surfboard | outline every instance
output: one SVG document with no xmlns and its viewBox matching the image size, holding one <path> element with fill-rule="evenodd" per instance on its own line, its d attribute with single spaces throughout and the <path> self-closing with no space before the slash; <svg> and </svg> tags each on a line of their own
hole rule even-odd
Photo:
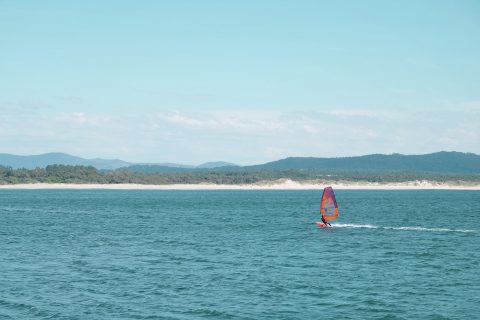
<svg viewBox="0 0 480 320">
<path fill-rule="evenodd" d="M 325 225 L 323 222 L 319 221 L 314 222 L 316 223 L 318 227 L 323 228 L 328 228 L 332 226 Z"/>
</svg>

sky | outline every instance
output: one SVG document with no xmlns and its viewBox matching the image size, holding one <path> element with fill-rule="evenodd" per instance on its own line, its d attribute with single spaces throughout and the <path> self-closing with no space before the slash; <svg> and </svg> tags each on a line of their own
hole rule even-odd
<svg viewBox="0 0 480 320">
<path fill-rule="evenodd" d="M 424 154 L 443 150 L 480 153 L 480 1 L 405 0 L 397 1 L 244 0 L 240 1 L 183 0 L 167 1 L 128 0 L 36 1 L 0 0 L 0 152 L 25 155 L 52 152 L 64 152 L 87 158 L 117 158 L 133 162 L 173 162 L 191 164 L 222 160 L 242 164 L 255 164 L 292 156 L 336 157 L 383 153 Z"/>
</svg>

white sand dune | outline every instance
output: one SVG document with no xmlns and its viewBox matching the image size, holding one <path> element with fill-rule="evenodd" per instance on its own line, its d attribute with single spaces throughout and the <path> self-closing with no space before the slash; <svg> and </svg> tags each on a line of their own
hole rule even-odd
<svg viewBox="0 0 480 320">
<path fill-rule="evenodd" d="M 376 183 L 354 182 L 312 181 L 298 182 L 287 179 L 279 179 L 281 180 L 250 184 L 228 185 L 206 184 L 179 184 L 157 185 L 131 184 L 64 184 L 54 183 L 50 184 L 44 183 L 4 185 L 0 185 L 0 189 L 107 189 L 130 190 L 313 190 L 322 189 L 326 186 L 331 186 L 335 189 L 368 190 L 414 190 L 418 189 L 461 190 L 480 190 L 480 184 L 470 184 L 459 182 L 442 183 L 427 181 L 413 181 L 397 183 Z"/>
</svg>

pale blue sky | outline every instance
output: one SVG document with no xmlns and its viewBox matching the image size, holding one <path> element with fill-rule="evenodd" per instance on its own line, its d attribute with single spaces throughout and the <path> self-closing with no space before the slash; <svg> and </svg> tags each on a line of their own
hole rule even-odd
<svg viewBox="0 0 480 320">
<path fill-rule="evenodd" d="M 262 162 L 289 156 L 338 156 L 396 152 L 414 154 L 446 150 L 480 152 L 480 1 L 203 1 L 10 1 L 0 0 L 0 152 L 27 154 L 60 151 L 86 157 L 116 157 L 131 161 L 198 163 L 213 160 L 224 160 L 244 164 Z"/>
</svg>

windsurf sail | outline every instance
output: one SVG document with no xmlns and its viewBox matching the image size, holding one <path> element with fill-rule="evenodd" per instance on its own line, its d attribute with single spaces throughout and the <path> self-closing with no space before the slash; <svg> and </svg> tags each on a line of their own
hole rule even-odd
<svg viewBox="0 0 480 320">
<path fill-rule="evenodd" d="M 338 216 L 338 208 L 334 192 L 332 188 L 333 187 L 328 187 L 324 188 L 320 204 L 320 212 L 325 221 L 330 221 L 336 219 Z"/>
</svg>

